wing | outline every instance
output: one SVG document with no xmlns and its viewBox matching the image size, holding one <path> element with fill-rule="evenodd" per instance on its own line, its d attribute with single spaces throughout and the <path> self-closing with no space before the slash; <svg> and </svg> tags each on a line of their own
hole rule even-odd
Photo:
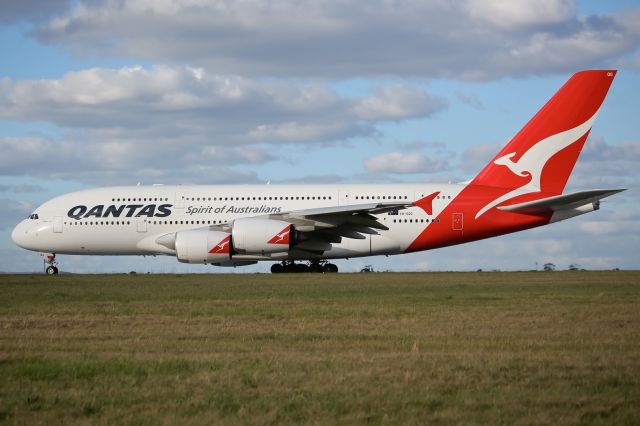
<svg viewBox="0 0 640 426">
<path fill-rule="evenodd" d="M 302 241 L 295 246 L 295 250 L 315 255 L 319 255 L 331 248 L 331 243 L 340 243 L 343 237 L 358 239 L 365 239 L 369 235 L 375 235 L 380 230 L 389 230 L 374 215 L 405 209 L 415 205 L 411 203 L 384 202 L 380 203 L 374 203 L 295 210 L 281 213 L 264 215 L 258 217 L 284 221 L 293 224 L 298 232 L 302 233 L 304 237 Z M 230 222 L 222 224 L 209 226 L 209 229 L 230 232 L 234 224 Z"/>
</svg>

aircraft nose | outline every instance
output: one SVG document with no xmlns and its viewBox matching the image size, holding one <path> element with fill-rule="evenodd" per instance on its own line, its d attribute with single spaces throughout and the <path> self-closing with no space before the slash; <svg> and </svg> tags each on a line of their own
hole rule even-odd
<svg viewBox="0 0 640 426">
<path fill-rule="evenodd" d="M 19 246 L 23 248 L 27 248 L 27 228 L 25 225 L 24 220 L 16 226 L 12 232 L 11 237 L 14 243 Z"/>
</svg>

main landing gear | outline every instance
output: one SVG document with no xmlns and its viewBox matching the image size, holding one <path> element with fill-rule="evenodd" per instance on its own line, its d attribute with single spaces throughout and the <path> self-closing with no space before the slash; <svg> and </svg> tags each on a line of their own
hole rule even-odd
<svg viewBox="0 0 640 426">
<path fill-rule="evenodd" d="M 338 273 L 338 267 L 334 264 L 325 261 L 315 260 L 310 261 L 308 264 L 298 263 L 288 260 L 280 263 L 276 263 L 271 266 L 271 272 L 274 273 L 306 272 L 331 273 Z"/>
<path fill-rule="evenodd" d="M 41 253 L 41 256 L 43 256 L 44 270 L 47 275 L 55 275 L 59 273 L 58 266 L 57 268 L 58 263 L 55 259 L 55 253 Z"/>
</svg>

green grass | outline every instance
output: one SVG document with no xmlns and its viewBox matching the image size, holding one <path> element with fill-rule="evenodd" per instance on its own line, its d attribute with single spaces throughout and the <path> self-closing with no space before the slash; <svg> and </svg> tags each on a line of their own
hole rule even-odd
<svg viewBox="0 0 640 426">
<path fill-rule="evenodd" d="M 640 272 L 342 274 L 334 275 L 182 275 L 0 276 L 0 422 L 23 424 L 53 423 L 204 424 L 338 423 L 447 424 L 638 424 L 640 420 Z"/>
</svg>

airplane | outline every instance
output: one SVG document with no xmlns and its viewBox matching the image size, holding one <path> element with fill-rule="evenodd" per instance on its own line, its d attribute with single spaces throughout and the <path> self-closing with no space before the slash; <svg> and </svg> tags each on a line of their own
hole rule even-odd
<svg viewBox="0 0 640 426">
<path fill-rule="evenodd" d="M 460 244 L 546 225 L 598 210 L 601 200 L 625 189 L 595 189 L 564 194 L 563 191 L 615 75 L 616 70 L 588 70 L 575 73 L 539 111 L 495 156 L 471 181 L 455 184 L 235 185 L 166 186 L 162 185 L 108 187 L 78 191 L 53 198 L 40 206 L 13 229 L 12 238 L 19 247 L 44 253 L 47 263 L 46 274 L 58 274 L 56 254 L 83 255 L 174 255 L 180 262 L 221 266 L 242 266 L 264 261 L 273 262 L 270 272 L 338 272 L 338 267 L 330 260 L 379 255 L 396 255 Z"/>
</svg>

